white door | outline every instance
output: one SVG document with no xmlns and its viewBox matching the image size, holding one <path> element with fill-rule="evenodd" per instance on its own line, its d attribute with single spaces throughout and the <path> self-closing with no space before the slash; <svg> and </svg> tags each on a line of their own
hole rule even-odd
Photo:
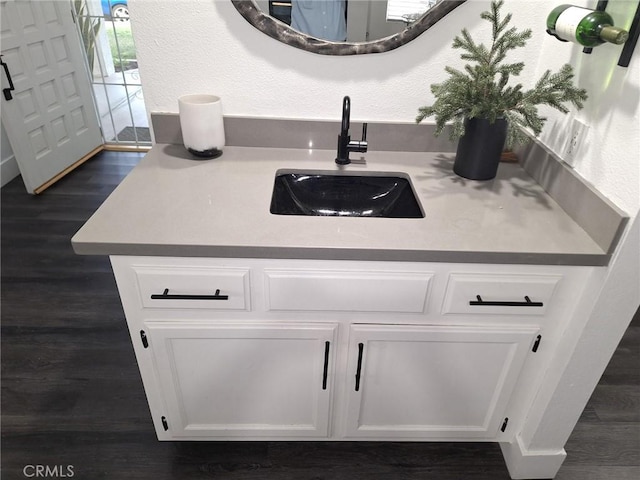
<svg viewBox="0 0 640 480">
<path fill-rule="evenodd" d="M 84 55 L 71 13 L 71 6 L 69 0 L 43 1 L 16 1 L 0 1 L 2 60 L 7 66 L 0 71 L 2 78 L 2 121 L 8 136 L 25 185 L 29 193 L 36 193 L 52 179 L 72 169 L 77 163 L 103 143 L 84 61 Z M 12 91 L 8 74 L 13 85 Z"/>
<path fill-rule="evenodd" d="M 349 347 L 348 388 L 347 437 L 447 439 L 464 438 L 494 438 L 503 421 L 503 413 L 537 331 L 535 327 L 510 328 L 504 327 L 410 326 L 355 325 L 351 327 Z"/>
<path fill-rule="evenodd" d="M 327 437 L 329 429 L 329 410 L 333 379 L 336 324 L 238 324 L 147 321 L 145 325 L 149 350 L 153 357 L 154 366 L 166 412 L 153 412 L 161 416 L 168 438 L 181 439 L 192 438 Z M 158 432 L 161 439 L 165 432 Z"/>
</svg>

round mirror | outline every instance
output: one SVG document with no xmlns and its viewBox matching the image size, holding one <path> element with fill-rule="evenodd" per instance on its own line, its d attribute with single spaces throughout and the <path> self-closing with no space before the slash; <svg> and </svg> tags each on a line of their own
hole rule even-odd
<svg viewBox="0 0 640 480">
<path fill-rule="evenodd" d="M 288 45 L 318 54 L 329 55 L 350 55 L 385 52 L 400 47 L 422 34 L 447 14 L 467 0 L 277 0 L 231 0 L 238 12 L 253 26 L 267 35 Z"/>
</svg>

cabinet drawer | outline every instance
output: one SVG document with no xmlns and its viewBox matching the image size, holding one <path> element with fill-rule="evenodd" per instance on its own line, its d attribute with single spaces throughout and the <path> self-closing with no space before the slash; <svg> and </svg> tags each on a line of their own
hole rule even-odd
<svg viewBox="0 0 640 480">
<path fill-rule="evenodd" d="M 235 268 L 222 268 L 177 266 L 146 266 L 134 265 L 133 269 L 135 273 L 140 300 L 143 308 L 181 308 L 231 310 L 250 310 L 249 269 Z"/>
<path fill-rule="evenodd" d="M 378 312 L 423 313 L 426 307 L 432 273 L 424 272 L 354 271 L 326 270 L 308 271 L 276 270 L 266 269 L 265 273 L 268 310 L 333 311 Z"/>
<path fill-rule="evenodd" d="M 558 275 L 542 275 L 492 274 L 475 274 L 454 273 L 450 274 L 442 311 L 443 314 L 457 314 L 490 315 L 502 314 L 511 315 L 544 315 L 548 308 L 552 299 L 555 288 L 562 277 Z"/>
</svg>

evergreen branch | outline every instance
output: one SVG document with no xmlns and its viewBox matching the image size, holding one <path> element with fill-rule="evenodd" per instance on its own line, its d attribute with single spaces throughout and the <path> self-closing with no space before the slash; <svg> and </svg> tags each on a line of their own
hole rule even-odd
<svg viewBox="0 0 640 480">
<path fill-rule="evenodd" d="M 489 11 L 483 12 L 481 18 L 490 22 L 492 27 L 492 40 L 489 47 L 474 41 L 466 28 L 453 41 L 453 48 L 464 50 L 459 57 L 468 62 L 461 71 L 451 67 L 444 67 L 449 76 L 443 83 L 431 85 L 431 90 L 436 99 L 432 106 L 419 108 L 419 113 L 416 119 L 418 123 L 429 117 L 436 117 L 436 134 L 440 134 L 448 122 L 452 124 L 451 134 L 453 140 L 464 134 L 464 118 L 484 118 L 494 121 L 500 117 L 508 120 L 507 146 L 511 146 L 529 139 L 522 129 L 528 129 L 539 135 L 547 119 L 539 115 L 538 106 L 545 105 L 564 113 L 569 111 L 567 103 L 580 110 L 587 99 L 587 91 L 573 85 L 574 74 L 571 65 L 565 65 L 556 73 L 544 72 L 532 89 L 524 91 L 522 84 L 508 85 L 511 79 L 521 74 L 524 68 L 524 62 L 504 63 L 508 53 L 525 45 L 532 35 L 530 28 L 519 32 L 516 27 L 509 27 L 513 15 L 508 14 L 501 18 L 501 9 L 505 0 L 494 0 Z"/>
<path fill-rule="evenodd" d="M 485 58 L 488 53 L 485 46 L 481 44 L 477 46 L 466 29 L 462 29 L 461 36 L 456 36 L 453 41 L 452 48 L 456 49 L 460 48 L 465 50 L 469 53 L 464 56 L 472 60 L 478 58 Z"/>
</svg>

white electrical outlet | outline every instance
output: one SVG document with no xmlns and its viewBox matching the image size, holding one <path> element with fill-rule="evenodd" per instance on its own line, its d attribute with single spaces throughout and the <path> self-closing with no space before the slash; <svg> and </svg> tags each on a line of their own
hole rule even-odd
<svg viewBox="0 0 640 480">
<path fill-rule="evenodd" d="M 568 140 L 565 148 L 564 159 L 569 165 L 573 166 L 577 155 L 580 151 L 586 137 L 589 127 L 581 121 L 577 119 L 573 119 L 570 126 Z"/>
</svg>

